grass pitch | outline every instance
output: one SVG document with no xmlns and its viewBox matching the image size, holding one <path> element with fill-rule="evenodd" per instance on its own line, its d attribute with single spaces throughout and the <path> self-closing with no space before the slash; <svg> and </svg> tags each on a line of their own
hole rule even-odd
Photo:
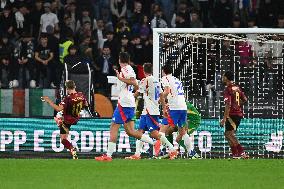
<svg viewBox="0 0 284 189">
<path fill-rule="evenodd" d="M 284 160 L 260 159 L 262 160 L 223 160 L 219 159 L 213 160 L 145 160 L 136 161 L 122 160 L 117 159 L 111 162 L 97 162 L 93 160 L 41 159 L 0 159 L 0 189 L 97 189 L 158 189 L 162 188 L 171 189 L 216 189 L 260 189 L 267 188 L 284 189 Z"/>
</svg>

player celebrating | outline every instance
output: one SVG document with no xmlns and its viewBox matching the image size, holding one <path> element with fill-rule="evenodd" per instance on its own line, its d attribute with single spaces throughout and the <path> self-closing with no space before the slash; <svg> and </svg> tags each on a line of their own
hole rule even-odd
<svg viewBox="0 0 284 189">
<path fill-rule="evenodd" d="M 120 125 L 123 124 L 126 132 L 128 135 L 134 137 L 150 144 L 153 144 L 153 141 L 148 135 L 140 133 L 140 132 L 134 129 L 134 120 L 133 120 L 135 113 L 135 99 L 133 93 L 133 87 L 138 88 L 137 79 L 136 81 L 136 76 L 133 69 L 129 64 L 130 60 L 128 53 L 122 52 L 119 55 L 119 63 L 121 68 L 121 72 L 116 71 L 117 76 L 118 80 L 117 84 L 117 88 L 119 91 L 119 95 L 118 104 L 115 110 L 112 118 L 112 122 L 110 128 L 110 138 L 108 144 L 107 153 L 101 156 L 94 158 L 98 161 L 112 161 L 112 155 L 116 150 L 116 145 L 117 137 Z"/>
<path fill-rule="evenodd" d="M 159 81 L 152 75 L 152 71 L 153 67 L 151 63 L 145 63 L 143 67 L 146 78 L 141 81 L 139 87 L 139 91 L 137 91 L 135 95 L 139 95 L 137 94 L 142 92 L 144 100 L 144 108 L 141 117 L 140 116 L 139 131 L 142 133 L 149 131 L 152 138 L 154 138 L 157 140 L 155 144 L 155 151 L 156 157 L 159 153 L 160 149 L 160 143 L 165 144 L 169 148 L 170 154 L 169 152 L 170 159 L 174 159 L 176 157 L 177 153 L 174 148 L 172 144 L 166 138 L 164 133 L 159 133 L 159 117 L 160 113 L 159 108 L 159 101 L 163 103 L 164 102 L 161 87 Z M 141 149 L 143 145 L 143 141 L 137 140 L 136 143 L 136 150 L 135 154 L 129 157 L 126 157 L 126 159 L 133 159 L 135 160 L 140 159 Z M 161 105 L 164 106 L 164 104 Z"/>
<path fill-rule="evenodd" d="M 47 103 L 58 112 L 64 111 L 63 112 L 63 117 L 55 117 L 55 119 L 60 129 L 60 134 L 61 142 L 67 150 L 68 149 L 69 149 L 73 157 L 73 159 L 78 159 L 77 155 L 77 151 L 68 140 L 68 136 L 71 125 L 74 125 L 78 123 L 79 117 L 80 111 L 81 111 L 83 107 L 87 107 L 88 105 L 87 101 L 83 94 L 80 92 L 76 92 L 76 87 L 74 81 L 70 80 L 66 80 L 65 84 L 67 91 L 68 96 L 67 96 L 63 99 L 59 105 L 57 105 L 48 98 L 50 97 L 45 96 L 41 97 L 42 101 L 46 102 Z"/>
<path fill-rule="evenodd" d="M 225 109 L 224 116 L 220 123 L 221 127 L 225 125 L 225 134 L 224 132 L 225 137 L 229 144 L 231 148 L 232 154 L 234 159 L 238 159 L 243 158 L 245 159 L 249 157 L 248 156 L 244 151 L 243 147 L 240 144 L 238 140 L 235 135 L 238 127 L 243 116 L 242 108 L 241 107 L 243 103 L 247 101 L 247 98 L 242 91 L 236 84 L 232 82 L 233 80 L 234 75 L 231 71 L 227 71 L 223 76 L 222 81 L 223 79 L 223 82 L 226 86 L 224 93 Z"/>
<path fill-rule="evenodd" d="M 163 91 L 164 98 L 168 100 L 168 105 L 169 109 L 168 111 L 165 105 L 163 108 L 163 112 L 166 117 L 168 113 L 168 120 L 172 121 L 174 126 L 178 126 L 178 134 L 177 138 L 184 140 L 184 143 L 187 151 L 191 150 L 190 138 L 187 132 L 188 128 L 186 123 L 187 119 L 187 107 L 184 95 L 183 86 L 181 81 L 172 75 L 172 69 L 170 65 L 166 64 L 162 69 L 162 73 L 163 75 L 162 80 L 162 84 L 164 88 L 164 93 Z M 165 132 L 163 129 L 163 133 Z"/>
</svg>

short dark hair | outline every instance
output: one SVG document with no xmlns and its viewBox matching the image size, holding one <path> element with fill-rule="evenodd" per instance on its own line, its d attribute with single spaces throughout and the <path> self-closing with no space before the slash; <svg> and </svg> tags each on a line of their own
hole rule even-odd
<svg viewBox="0 0 284 189">
<path fill-rule="evenodd" d="M 126 52 L 120 52 L 119 57 L 120 62 L 123 63 L 128 63 L 130 59 L 130 57 L 128 53 Z"/>
<path fill-rule="evenodd" d="M 144 63 L 143 68 L 145 73 L 152 74 L 153 72 L 153 65 L 150 63 Z"/>
<path fill-rule="evenodd" d="M 72 80 L 66 80 L 65 82 L 65 86 L 67 89 L 71 89 L 71 90 L 76 88 L 75 82 Z"/>
<path fill-rule="evenodd" d="M 169 64 L 165 64 L 162 68 L 162 69 L 166 75 L 171 74 L 172 74 L 172 66 Z"/>
<path fill-rule="evenodd" d="M 226 71 L 224 75 L 229 81 L 233 81 L 234 79 L 234 73 L 231 71 Z"/>
</svg>

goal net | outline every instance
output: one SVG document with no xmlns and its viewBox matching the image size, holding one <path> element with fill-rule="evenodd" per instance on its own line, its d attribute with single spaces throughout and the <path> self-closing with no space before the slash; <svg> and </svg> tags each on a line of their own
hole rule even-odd
<svg viewBox="0 0 284 189">
<path fill-rule="evenodd" d="M 248 102 L 244 106 L 244 110 L 245 118 L 242 123 L 245 127 L 255 131 L 255 133 L 250 132 L 252 136 L 242 136 L 245 138 L 257 140 L 249 148 L 257 150 L 251 152 L 269 156 L 269 146 L 273 149 L 277 147 L 282 147 L 284 126 L 282 122 L 283 118 L 284 101 L 283 86 L 284 73 L 283 64 L 283 55 L 284 33 L 284 29 L 244 28 L 195 28 L 189 29 L 167 28 L 157 28 L 153 30 L 154 50 L 153 55 L 154 75 L 161 79 L 161 67 L 167 63 L 171 63 L 173 68 L 173 74 L 183 82 L 185 94 L 188 101 L 192 102 L 200 111 L 203 119 L 214 118 L 217 120 L 223 116 L 224 108 L 223 95 L 224 87 L 222 83 L 222 76 L 225 71 L 230 70 L 235 73 L 234 81 L 242 88 L 248 98 Z M 217 121 L 209 123 L 203 123 L 202 127 L 218 126 Z M 262 134 L 266 137 L 263 145 L 257 137 Z M 278 142 L 272 141 L 272 134 Z M 218 147 L 225 150 L 225 144 Z M 243 135 L 247 135 L 245 130 Z"/>
</svg>

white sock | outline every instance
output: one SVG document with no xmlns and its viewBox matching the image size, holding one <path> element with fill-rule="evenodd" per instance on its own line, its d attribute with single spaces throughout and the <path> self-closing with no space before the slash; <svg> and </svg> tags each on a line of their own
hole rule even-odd
<svg viewBox="0 0 284 189">
<path fill-rule="evenodd" d="M 112 142 L 108 142 L 107 155 L 108 157 L 112 157 L 112 155 L 116 150 L 116 143 Z"/>
<path fill-rule="evenodd" d="M 154 144 L 153 139 L 148 136 L 150 135 L 146 134 L 143 134 L 140 140 L 144 142 L 146 142 L 152 145 Z"/>
<path fill-rule="evenodd" d="M 166 145 L 166 147 L 168 147 L 170 151 L 174 151 L 174 149 L 173 145 L 169 142 L 167 138 L 166 138 L 164 133 L 159 132 L 160 136 L 161 135 L 160 139 L 161 143 Z"/>
<path fill-rule="evenodd" d="M 184 143 L 187 149 L 186 149 L 189 153 L 191 149 L 192 148 L 189 135 L 186 133 L 187 134 L 183 135 L 182 139 L 184 140 Z"/>
<path fill-rule="evenodd" d="M 143 145 L 143 142 L 140 140 L 136 140 L 136 150 L 135 154 L 136 156 L 140 156 Z"/>
</svg>

